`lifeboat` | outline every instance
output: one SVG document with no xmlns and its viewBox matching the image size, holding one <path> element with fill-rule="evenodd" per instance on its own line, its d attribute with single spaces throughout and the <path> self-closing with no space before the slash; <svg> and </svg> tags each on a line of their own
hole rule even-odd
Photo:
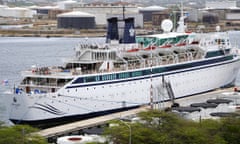
<svg viewBox="0 0 240 144">
<path fill-rule="evenodd" d="M 127 52 L 137 52 L 141 49 L 137 48 L 132 48 L 134 49 L 127 50 Z"/>
<path fill-rule="evenodd" d="M 182 46 L 186 46 L 186 45 L 185 41 L 184 43 L 181 43 L 174 45 L 179 47 Z"/>
<path fill-rule="evenodd" d="M 156 49 L 156 46 L 150 46 L 144 49 L 145 50 L 147 51 Z"/>
<path fill-rule="evenodd" d="M 191 31 L 185 31 L 185 33 L 190 34 L 193 32 Z"/>
<path fill-rule="evenodd" d="M 173 46 L 169 44 L 165 44 L 167 45 L 160 46 L 160 48 L 171 48 Z"/>
<path fill-rule="evenodd" d="M 193 45 L 198 45 L 199 43 L 199 41 L 194 41 L 190 44 Z"/>
</svg>

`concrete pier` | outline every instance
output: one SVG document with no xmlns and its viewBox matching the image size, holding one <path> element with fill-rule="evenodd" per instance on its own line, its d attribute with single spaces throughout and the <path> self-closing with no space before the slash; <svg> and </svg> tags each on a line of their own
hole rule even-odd
<svg viewBox="0 0 240 144">
<path fill-rule="evenodd" d="M 97 126 L 102 125 L 106 123 L 111 120 L 120 118 L 136 114 L 142 111 L 145 111 L 150 107 L 146 106 L 142 106 L 142 107 L 134 109 L 121 112 L 111 114 L 102 116 L 89 119 L 76 122 L 59 126 L 54 127 L 42 130 L 36 133 L 37 134 L 46 138 L 54 137 L 60 135 L 62 135 L 73 132 L 74 131 L 79 131 L 79 130 L 88 128 Z"/>
<path fill-rule="evenodd" d="M 94 127 L 106 124 L 108 121 L 116 119 L 123 118 L 128 116 L 135 115 L 140 112 L 149 110 L 151 106 L 143 106 L 138 108 L 120 112 L 115 113 L 98 117 L 93 118 L 79 121 L 68 124 L 66 124 L 42 130 L 36 133 L 37 134 L 44 137 L 48 139 L 65 135 L 70 134 L 73 132 L 79 131 L 85 129 Z M 217 89 L 213 91 L 206 93 L 195 95 L 188 97 L 177 99 L 174 101 L 177 103 L 181 106 L 188 106 L 192 103 L 201 102 L 203 102 L 209 99 L 217 98 L 221 98 L 222 97 L 222 93 L 234 93 L 234 87 L 230 87 L 232 88 Z M 171 107 L 172 103 L 173 102 L 168 101 L 166 102 L 161 103 L 161 107 L 157 109 L 163 109 L 169 107 Z M 226 94 L 225 98 L 229 97 Z M 238 96 L 240 97 L 240 96 L 237 91 Z M 155 109 L 158 106 L 154 106 Z"/>
</svg>

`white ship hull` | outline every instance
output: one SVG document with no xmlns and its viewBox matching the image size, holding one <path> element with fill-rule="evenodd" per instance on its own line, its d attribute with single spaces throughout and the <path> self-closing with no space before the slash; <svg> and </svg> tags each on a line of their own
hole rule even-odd
<svg viewBox="0 0 240 144">
<path fill-rule="evenodd" d="M 154 102 L 157 102 L 171 99 L 165 95 L 161 95 L 163 90 L 162 88 L 163 82 L 167 82 L 171 84 L 173 94 L 175 99 L 209 91 L 232 83 L 236 78 L 240 64 L 239 57 L 232 58 L 234 59 L 215 63 L 205 64 L 198 66 L 194 66 L 190 68 L 174 70 L 162 73 L 155 74 L 126 79 L 124 80 L 115 80 L 98 83 L 94 82 L 89 84 L 79 85 L 70 83 L 65 86 L 55 93 L 45 94 L 21 94 L 12 96 L 12 102 L 10 112 L 10 119 L 16 123 L 33 123 L 35 124 L 52 120 L 63 119 L 80 118 L 86 115 L 97 114 L 105 114 L 102 112 L 112 111 L 121 109 L 134 107 L 150 103 L 150 97 L 153 96 Z M 201 61 L 207 61 L 206 60 L 199 60 Z M 177 63 L 172 65 L 178 65 Z"/>
<path fill-rule="evenodd" d="M 131 18 L 121 20 L 124 24 L 124 28 L 118 35 L 118 18 L 112 18 L 108 19 L 108 30 L 106 39 L 107 43 L 102 43 L 92 42 L 85 40 L 75 47 L 75 56 L 68 60 L 65 66 L 43 67 L 33 66 L 31 70 L 25 71 L 24 78 L 18 87 L 14 89 L 14 95 L 7 98 L 10 100 L 10 120 L 16 123 L 25 123 L 35 125 L 41 124 L 46 125 L 53 123 L 69 121 L 86 118 L 86 116 L 98 115 L 102 115 L 106 113 L 135 107 L 188 96 L 209 91 L 233 83 L 236 78 L 240 65 L 240 59 L 238 49 L 232 47 L 229 38 L 228 33 L 213 33 L 205 34 L 185 33 L 184 17 L 181 15 L 177 32 L 171 32 L 171 26 L 167 24 L 164 29 L 166 33 L 153 35 L 147 35 L 135 37 L 134 26 L 134 20 Z"/>
</svg>

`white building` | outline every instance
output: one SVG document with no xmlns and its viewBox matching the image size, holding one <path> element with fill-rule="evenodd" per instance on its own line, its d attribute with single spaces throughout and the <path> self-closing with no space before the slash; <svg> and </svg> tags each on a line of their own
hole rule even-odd
<svg viewBox="0 0 240 144">
<path fill-rule="evenodd" d="M 240 20 L 240 8 L 238 7 L 237 6 L 237 2 L 235 1 L 226 0 L 224 1 L 219 1 L 215 0 L 217 1 L 206 1 L 204 9 L 198 9 L 200 10 L 194 9 L 193 9 L 189 11 L 189 15 L 188 19 L 191 21 L 200 21 L 202 20 L 204 15 L 208 14 L 212 14 L 216 15 L 219 19 L 220 20 L 230 20 L 228 21 L 236 20 Z"/>
<path fill-rule="evenodd" d="M 226 0 L 224 1 L 206 1 L 206 6 L 204 10 L 206 10 L 212 13 L 214 13 L 218 14 L 219 18 L 223 20 L 240 20 L 240 8 L 238 7 L 237 6 L 237 2 L 235 1 Z"/>
<path fill-rule="evenodd" d="M 205 9 L 223 9 L 236 8 L 237 6 L 237 5 L 236 1 L 224 0 L 226 1 L 206 1 L 205 7 L 207 8 Z"/>
<path fill-rule="evenodd" d="M 138 7 L 134 4 L 128 4 L 121 2 L 123 3 L 104 3 L 98 2 L 96 3 L 86 4 L 82 6 L 75 7 L 74 10 L 79 11 L 86 12 L 92 14 L 96 16 L 96 24 L 99 25 L 106 25 L 107 23 L 107 15 L 115 14 L 119 14 L 123 12 L 123 6 L 124 4 L 125 13 L 138 13 Z"/>
<path fill-rule="evenodd" d="M 66 0 L 68 1 L 64 1 L 58 2 L 58 4 L 57 5 L 59 9 L 68 10 L 72 10 L 77 3 L 77 1 L 71 0 Z"/>
<path fill-rule="evenodd" d="M 235 8 L 233 9 L 229 9 L 225 14 L 225 19 L 228 20 L 240 20 L 240 8 Z"/>
<path fill-rule="evenodd" d="M 2 17 L 6 17 L 21 18 L 31 18 L 37 13 L 35 12 L 37 11 L 33 10 L 27 8 L 13 7 L 15 8 L 4 7 L 0 7 L 0 16 Z"/>
</svg>

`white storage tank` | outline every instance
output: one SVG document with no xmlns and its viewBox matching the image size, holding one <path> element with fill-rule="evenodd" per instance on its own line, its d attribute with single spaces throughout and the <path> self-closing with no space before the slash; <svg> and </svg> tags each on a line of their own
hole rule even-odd
<svg viewBox="0 0 240 144">
<path fill-rule="evenodd" d="M 152 21 L 152 14 L 156 12 L 161 12 L 166 10 L 167 8 L 162 7 L 158 6 L 148 6 L 150 7 L 139 8 L 139 13 L 143 14 L 143 18 L 144 22 L 151 21 Z"/>
</svg>

